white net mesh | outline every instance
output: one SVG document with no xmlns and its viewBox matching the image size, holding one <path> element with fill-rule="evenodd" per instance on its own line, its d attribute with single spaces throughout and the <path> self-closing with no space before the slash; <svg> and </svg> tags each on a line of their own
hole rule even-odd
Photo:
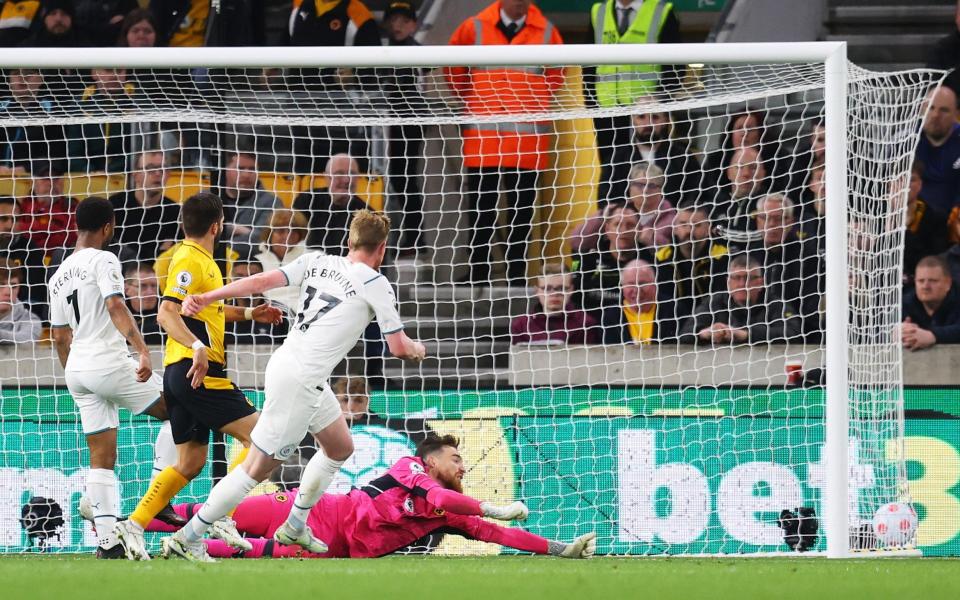
<svg viewBox="0 0 960 600">
<path fill-rule="evenodd" d="M 17 517 L 30 496 L 52 497 L 64 510 L 66 525 L 47 547 L 70 551 L 89 550 L 95 541 L 76 513 L 88 463 L 77 415 L 50 344 L 32 341 L 46 335 L 45 281 L 72 246 L 75 204 L 91 194 L 111 197 L 119 229 L 114 248 L 124 265 L 128 304 L 159 353 L 162 335 L 155 316 L 173 245 L 180 239 L 178 203 L 195 192 L 210 188 L 224 199 L 228 228 L 215 257 L 233 278 L 284 264 L 310 247 L 341 254 L 350 212 L 363 205 L 386 210 L 395 220 L 387 276 L 396 284 L 409 335 L 427 342 L 428 360 L 414 367 L 387 358 L 376 327 L 340 368 L 354 383 L 340 382 L 358 449 L 330 490 L 337 493 L 370 481 L 430 432 L 458 434 L 469 466 L 464 492 L 490 501 L 523 499 L 532 511 L 525 528 L 554 540 L 596 529 L 601 554 L 755 553 L 787 550 L 778 521 L 781 510 L 820 506 L 824 477 L 824 345 L 825 207 L 839 200 L 824 189 L 823 63 L 669 67 L 657 87 L 626 93 L 611 88 L 607 70 L 590 66 L 336 69 L 7 70 L 10 100 L 0 108 L 2 191 L 17 228 L 1 248 L 22 267 L 19 303 L 3 330 L 14 343 L 0 349 L 4 385 L 0 445 L 0 551 L 22 552 L 32 544 Z M 909 499 L 902 447 L 901 349 L 898 339 L 906 185 L 926 91 L 937 80 L 934 73 L 877 74 L 850 66 L 847 158 L 850 301 L 850 515 L 854 547 L 874 544 L 865 524 L 884 502 Z M 240 324 L 228 331 L 229 375 L 259 404 L 266 361 L 287 327 Z M 132 509 L 150 477 L 156 421 L 127 415 L 121 421 L 117 470 L 124 514 Z M 214 446 L 214 464 L 178 496 L 178 502 L 200 502 L 237 448 Z M 491 553 L 501 548 L 438 535 L 415 546 L 453 553 Z M 297 485 L 301 464 L 315 449 L 307 445 L 258 492 Z M 300 290 L 283 288 L 266 297 L 296 315 Z"/>
</svg>

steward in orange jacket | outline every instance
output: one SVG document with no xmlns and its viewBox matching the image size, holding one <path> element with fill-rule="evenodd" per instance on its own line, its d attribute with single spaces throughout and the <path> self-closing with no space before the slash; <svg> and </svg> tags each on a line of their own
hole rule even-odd
<svg viewBox="0 0 960 600">
<path fill-rule="evenodd" d="M 553 93 L 563 82 L 563 68 L 545 68 L 535 65 L 527 67 L 456 67 L 448 70 L 448 79 L 455 92 L 465 102 L 467 113 L 484 116 L 501 113 L 511 114 L 545 112 L 553 108 Z M 467 167 L 513 167 L 540 171 L 547 166 L 546 153 L 552 126 L 549 122 L 518 122 L 514 119 L 509 122 L 464 125 L 463 132 L 465 163 Z M 530 5 L 521 27 L 509 38 L 508 27 L 501 18 L 501 2 L 497 1 L 473 17 L 464 21 L 450 39 L 450 45 L 504 45 L 563 44 L 562 37 L 536 6 Z"/>
<path fill-rule="evenodd" d="M 504 253 L 508 278 L 514 283 L 525 285 L 526 257 L 536 198 L 538 173 L 548 166 L 548 154 L 553 127 L 551 122 L 525 121 L 516 115 L 542 113 L 554 107 L 554 93 L 564 81 L 563 69 L 530 65 L 525 67 L 457 67 L 448 69 L 446 73 L 451 87 L 464 103 L 467 114 L 483 118 L 503 114 L 503 121 L 466 123 L 462 125 L 463 158 L 467 176 L 466 186 L 472 201 L 469 211 L 474 225 L 471 241 L 470 274 L 461 280 L 477 283 L 489 283 L 494 259 L 490 253 L 491 246 L 497 243 L 498 202 L 502 191 L 507 209 L 506 230 L 499 237 L 506 245 Z M 498 0 L 460 25 L 450 40 L 450 45 L 507 45 L 562 44 L 562 39 L 552 23 L 528 0 Z"/>
</svg>

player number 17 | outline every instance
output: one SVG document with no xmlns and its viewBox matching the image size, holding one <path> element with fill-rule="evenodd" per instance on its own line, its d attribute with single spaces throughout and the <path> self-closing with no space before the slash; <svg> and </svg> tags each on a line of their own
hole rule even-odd
<svg viewBox="0 0 960 600">
<path fill-rule="evenodd" d="M 303 304 L 303 309 L 297 316 L 297 320 L 295 324 L 301 331 L 306 331 L 312 323 L 325 314 L 330 311 L 343 301 L 336 297 L 326 293 L 317 294 L 318 290 L 312 286 L 308 286 L 305 290 L 307 296 Z M 314 299 L 327 303 L 323 306 L 319 307 L 317 311 L 309 321 L 304 322 L 306 313 L 314 303 Z"/>
</svg>

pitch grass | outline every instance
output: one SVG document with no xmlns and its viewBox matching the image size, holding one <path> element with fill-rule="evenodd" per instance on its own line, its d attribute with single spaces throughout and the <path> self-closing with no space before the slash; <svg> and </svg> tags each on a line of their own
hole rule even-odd
<svg viewBox="0 0 960 600">
<path fill-rule="evenodd" d="M 179 560 L 133 563 L 125 561 L 97 561 L 87 556 L 31 556 L 0 557 L 0 599 L 108 599 L 153 600 L 163 598 L 202 600 L 218 598 L 270 600 L 287 599 L 454 600 L 558 599 L 565 598 L 612 600 L 631 599 L 772 599 L 836 600 L 892 598 L 898 600 L 960 598 L 960 559 L 886 559 L 835 561 L 823 559 L 643 559 L 599 558 L 588 561 L 572 561 L 542 557 L 514 556 L 474 558 L 402 557 L 366 560 L 228 560 L 209 565 L 195 565 Z"/>
</svg>

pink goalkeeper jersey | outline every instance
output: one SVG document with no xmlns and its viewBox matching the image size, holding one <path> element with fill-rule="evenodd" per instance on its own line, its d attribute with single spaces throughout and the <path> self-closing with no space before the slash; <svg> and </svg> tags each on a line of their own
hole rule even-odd
<svg viewBox="0 0 960 600">
<path fill-rule="evenodd" d="M 481 512 L 476 500 L 444 488 L 424 472 L 424 465 L 418 458 L 408 457 L 399 460 L 387 473 L 360 489 L 354 489 L 348 495 L 324 494 L 308 515 L 308 523 L 315 536 L 327 543 L 330 552 L 320 556 L 324 558 L 383 556 L 405 547 L 427 535 L 438 530 L 535 553 L 548 553 L 548 540 L 518 528 L 502 527 L 471 514 Z M 287 518 L 297 490 L 266 495 L 248 497 L 238 506 L 233 516 L 238 529 L 249 537 L 270 540 L 277 529 Z M 193 516 L 201 504 L 179 504 L 174 509 L 187 519 Z M 154 520 L 148 531 L 173 531 L 171 527 Z M 428 495 L 435 501 L 462 514 L 457 514 L 441 508 L 426 499 Z M 234 551 L 228 548 L 221 556 L 232 556 Z"/>
<path fill-rule="evenodd" d="M 422 461 L 415 457 L 406 457 L 395 463 L 385 475 L 375 479 L 360 489 L 352 490 L 347 496 L 349 503 L 340 507 L 342 521 L 338 529 L 349 549 L 349 557 L 376 557 L 395 551 L 440 528 L 451 527 L 463 536 L 475 537 L 485 522 L 477 516 L 456 515 L 445 511 L 427 501 L 427 493 L 434 488 L 443 488 L 440 484 L 426 474 Z"/>
</svg>

